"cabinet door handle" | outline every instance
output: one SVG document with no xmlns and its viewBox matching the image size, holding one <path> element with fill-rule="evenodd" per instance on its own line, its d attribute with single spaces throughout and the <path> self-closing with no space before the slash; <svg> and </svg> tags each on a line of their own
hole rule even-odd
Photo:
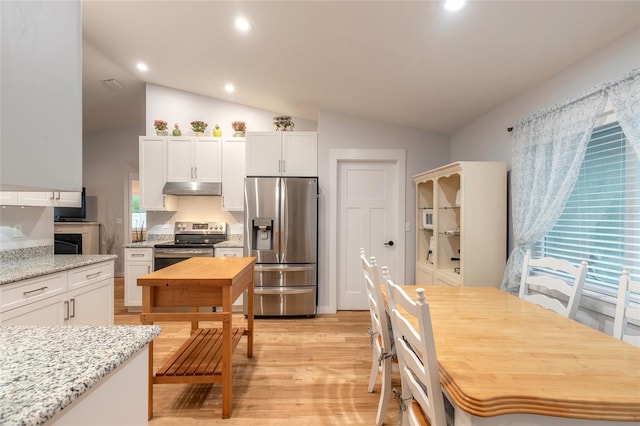
<svg viewBox="0 0 640 426">
<path fill-rule="evenodd" d="M 282 160 L 282 173 L 285 173 L 286 171 L 286 164 L 285 160 Z"/>
<path fill-rule="evenodd" d="M 71 300 L 70 298 L 71 306 L 71 312 L 72 312 L 69 318 L 75 318 L 75 300 L 73 297 Z"/>
<path fill-rule="evenodd" d="M 162 199 L 162 207 L 165 208 L 165 205 L 166 195 L 163 194 Z"/>
<path fill-rule="evenodd" d="M 95 272 L 97 273 L 88 274 L 87 273 L 86 278 L 89 279 L 95 278 L 101 275 L 101 272 Z"/>
<path fill-rule="evenodd" d="M 61 194 L 60 192 L 56 192 L 57 196 L 56 194 L 56 200 L 60 200 L 61 198 Z"/>
<path fill-rule="evenodd" d="M 66 312 L 64 320 L 66 321 L 70 319 L 69 314 L 69 301 L 64 301 L 65 306 L 65 310 Z"/>
<path fill-rule="evenodd" d="M 33 293 L 39 292 L 42 292 L 48 288 L 48 286 L 43 286 L 43 287 L 36 289 L 28 291 L 23 292 L 23 295 L 26 297 L 31 297 L 29 296 Z"/>
<path fill-rule="evenodd" d="M 139 253 L 134 253 L 130 255 L 133 257 L 143 257 L 146 255 Z"/>
<path fill-rule="evenodd" d="M 148 266 L 148 273 L 151 273 L 151 266 Z"/>
</svg>

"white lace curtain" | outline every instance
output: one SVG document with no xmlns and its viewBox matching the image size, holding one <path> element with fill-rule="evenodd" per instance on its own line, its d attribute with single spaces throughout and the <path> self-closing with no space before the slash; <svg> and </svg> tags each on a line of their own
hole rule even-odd
<svg viewBox="0 0 640 426">
<path fill-rule="evenodd" d="M 611 84 L 606 90 L 610 98 L 619 122 L 628 141 L 635 151 L 636 155 L 640 158 L 640 68 L 634 72 L 630 73 L 626 78 L 619 82 Z"/>
<path fill-rule="evenodd" d="M 524 253 L 537 242 L 555 225 L 576 182 L 596 118 L 603 111 L 608 94 L 616 111 L 621 126 L 636 153 L 640 156 L 640 70 L 636 70 L 619 81 L 608 83 L 587 95 L 560 107 L 556 106 L 514 124 L 514 141 L 512 159 L 512 179 L 511 183 L 512 219 L 515 247 L 508 260 L 501 288 L 517 295 Z"/>
</svg>

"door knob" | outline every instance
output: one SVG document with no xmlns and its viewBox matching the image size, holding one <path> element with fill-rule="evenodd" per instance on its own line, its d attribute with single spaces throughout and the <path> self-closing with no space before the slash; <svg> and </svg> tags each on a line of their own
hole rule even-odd
<svg viewBox="0 0 640 426">
<path fill-rule="evenodd" d="M 394 242 L 392 241 L 387 242 L 389 243 L 384 243 L 385 246 L 393 246 L 394 244 Z"/>
</svg>

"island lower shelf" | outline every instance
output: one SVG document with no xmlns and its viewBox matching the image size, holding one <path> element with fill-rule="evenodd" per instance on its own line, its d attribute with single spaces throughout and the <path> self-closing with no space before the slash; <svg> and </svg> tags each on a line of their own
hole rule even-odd
<svg viewBox="0 0 640 426">
<path fill-rule="evenodd" d="M 216 328 L 199 328 L 194 330 L 190 338 L 159 368 L 154 377 L 153 381 L 158 384 L 165 383 L 216 383 L 222 381 L 223 339 L 222 329 Z M 237 347 L 246 330 L 242 328 L 231 328 L 231 338 L 232 352 Z"/>
</svg>

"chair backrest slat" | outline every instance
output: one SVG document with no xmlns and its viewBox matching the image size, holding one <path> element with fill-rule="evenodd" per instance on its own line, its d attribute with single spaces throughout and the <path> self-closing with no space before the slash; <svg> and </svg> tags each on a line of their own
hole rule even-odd
<svg viewBox="0 0 640 426">
<path fill-rule="evenodd" d="M 631 304 L 631 297 L 640 298 L 640 282 L 635 282 L 630 280 L 630 269 L 625 267 L 620 277 L 613 331 L 613 336 L 640 348 L 640 328 L 636 328 L 635 334 L 631 332 L 632 327 L 629 326 L 629 320 L 633 321 L 640 326 L 640 308 Z"/>
<path fill-rule="evenodd" d="M 367 259 L 364 249 L 360 249 L 360 257 L 362 265 L 365 285 L 371 318 L 373 331 L 379 335 L 381 340 L 376 339 L 374 344 L 378 345 L 382 353 L 391 353 L 392 344 L 389 329 L 390 329 L 387 317 L 385 313 L 384 306 L 380 284 L 380 274 L 374 257 Z"/>
<path fill-rule="evenodd" d="M 587 272 L 587 263 L 584 259 L 578 267 L 565 260 L 547 257 L 536 259 L 532 259 L 530 251 L 526 252 L 524 259 L 519 294 L 521 298 L 551 310 L 571 319 L 575 319 L 578 309 Z M 572 276 L 571 284 L 565 279 L 551 274 L 562 273 Z M 562 297 L 567 299 L 566 305 L 559 298 L 552 296 L 554 292 L 560 293 Z M 537 271 L 532 273 L 532 268 L 543 269 L 543 272 Z M 534 287 L 534 292 L 531 292 L 530 286 Z"/>
<path fill-rule="evenodd" d="M 446 426 L 446 419 L 434 338 L 429 307 L 424 295 L 424 289 L 417 289 L 418 298 L 414 302 L 406 293 L 390 279 L 387 268 L 383 268 L 383 276 L 386 286 L 391 320 L 401 376 L 402 386 L 402 399 L 406 407 L 406 413 L 409 417 L 409 424 L 418 424 L 421 416 L 415 413 L 411 399 L 416 400 L 422 411 L 428 418 L 432 426 Z"/>
</svg>

